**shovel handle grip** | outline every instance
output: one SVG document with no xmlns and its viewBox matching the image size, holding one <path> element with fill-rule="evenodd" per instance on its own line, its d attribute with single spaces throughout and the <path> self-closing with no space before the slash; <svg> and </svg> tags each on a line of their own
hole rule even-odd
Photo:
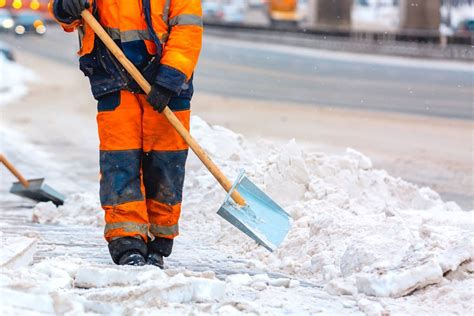
<svg viewBox="0 0 474 316">
<path fill-rule="evenodd" d="M 90 12 L 85 9 L 81 14 L 81 15 L 85 22 L 90 26 L 111 52 L 139 85 L 146 94 L 150 93 L 151 86 L 135 66 L 135 65 L 128 60 L 122 51 Z M 174 114 L 168 106 L 166 106 L 162 113 L 185 141 L 210 172 L 227 192 L 231 191 L 232 184 L 211 159 Z M 238 191 L 234 190 L 231 195 L 232 199 L 239 205 L 244 206 L 246 203 Z"/>
<path fill-rule="evenodd" d="M 4 165 L 19 181 L 25 188 L 29 187 L 29 183 L 21 174 L 6 158 L 3 154 L 0 154 L 0 160 Z"/>
</svg>

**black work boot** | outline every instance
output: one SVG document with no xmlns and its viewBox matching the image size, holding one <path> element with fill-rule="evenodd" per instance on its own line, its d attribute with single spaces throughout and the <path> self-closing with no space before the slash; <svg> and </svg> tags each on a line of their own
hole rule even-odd
<svg viewBox="0 0 474 316">
<path fill-rule="evenodd" d="M 126 265 L 143 266 L 146 262 L 145 257 L 147 254 L 147 246 L 144 241 L 140 238 L 130 237 L 123 237 L 111 241 L 108 246 L 112 259 L 116 264 L 121 265 Z"/>
<path fill-rule="evenodd" d="M 148 243 L 148 248 L 147 263 L 158 267 L 162 269 L 164 268 L 164 264 L 163 257 L 168 257 L 171 253 L 173 245 L 173 239 L 169 239 L 160 237 L 155 237 L 155 239 Z"/>
<path fill-rule="evenodd" d="M 118 262 L 118 265 L 125 265 L 142 266 L 146 264 L 146 261 L 144 257 L 140 252 L 132 250 L 125 253 L 121 256 Z"/>
<path fill-rule="evenodd" d="M 146 259 L 147 264 L 156 266 L 160 268 L 160 269 L 164 269 L 164 262 L 163 257 L 161 254 L 157 253 L 149 253 Z"/>
</svg>

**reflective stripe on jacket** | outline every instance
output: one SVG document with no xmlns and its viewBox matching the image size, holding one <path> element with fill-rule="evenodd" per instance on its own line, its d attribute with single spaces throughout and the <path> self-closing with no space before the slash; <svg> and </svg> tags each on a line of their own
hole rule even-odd
<svg viewBox="0 0 474 316">
<path fill-rule="evenodd" d="M 90 10 L 99 20 L 111 37 L 121 44 L 127 56 L 126 43 L 134 44 L 138 42 L 144 42 L 148 53 L 158 57 L 160 64 L 153 82 L 173 91 L 179 95 L 191 78 L 201 50 L 203 29 L 202 22 L 201 1 L 199 0 L 90 0 L 91 6 Z M 78 29 L 81 41 L 81 46 L 78 54 L 82 57 L 92 53 L 97 45 L 93 30 L 87 25 L 66 15 L 61 8 L 61 0 L 50 0 L 49 7 L 52 14 L 68 33 Z M 96 97 L 102 87 L 93 88 L 93 92 Z M 146 21 L 148 16 L 151 21 Z M 91 74 L 94 69 L 92 64 Z M 118 85 L 112 89 L 118 89 Z M 152 25 L 151 29 L 148 25 Z"/>
</svg>

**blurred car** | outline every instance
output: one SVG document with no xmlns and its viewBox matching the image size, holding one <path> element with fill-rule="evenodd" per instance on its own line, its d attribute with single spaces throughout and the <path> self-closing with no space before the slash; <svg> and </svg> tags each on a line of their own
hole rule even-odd
<svg viewBox="0 0 474 316">
<path fill-rule="evenodd" d="M 207 0 L 202 3 L 203 18 L 205 22 L 219 22 L 242 23 L 245 17 L 245 12 L 247 5 L 245 1 L 241 0 L 225 0 L 219 2 L 211 0 Z"/>
<path fill-rule="evenodd" d="M 221 21 L 223 17 L 223 13 L 222 8 L 220 4 L 214 1 L 203 1 L 202 5 L 203 19 L 206 21 L 210 22 Z"/>
<path fill-rule="evenodd" d="M 266 0 L 247 0 L 248 7 L 251 8 L 261 8 L 265 6 L 266 4 Z"/>
<path fill-rule="evenodd" d="M 14 30 L 17 35 L 22 35 L 30 33 L 41 35 L 45 34 L 46 30 L 46 27 L 44 22 L 42 16 L 35 12 L 31 11 L 19 12 L 14 18 L 15 23 Z"/>
<path fill-rule="evenodd" d="M 309 5 L 309 0 L 298 0 L 297 6 L 297 10 L 300 24 L 301 23 L 303 23 L 307 21 L 309 17 L 309 10 L 310 3 Z"/>
<path fill-rule="evenodd" d="M 245 7 L 239 4 L 229 4 L 223 6 L 222 11 L 223 12 L 222 19 L 224 22 L 237 23 L 243 23 L 245 18 Z"/>
<path fill-rule="evenodd" d="M 7 60 L 14 61 L 14 58 L 13 51 L 11 47 L 5 43 L 0 41 L 0 55 L 4 56 Z"/>
<path fill-rule="evenodd" d="M 224 22 L 235 23 L 243 23 L 245 18 L 246 11 L 248 7 L 247 1 L 243 0 L 222 0 L 222 10 L 223 14 L 222 19 Z"/>
<path fill-rule="evenodd" d="M 13 28 L 14 24 L 14 20 L 12 16 L 8 10 L 4 9 L 0 9 L 0 31 L 9 31 Z"/>
<path fill-rule="evenodd" d="M 474 36 L 474 19 L 466 19 L 464 20 L 463 20 L 459 23 L 457 29 L 456 27 L 455 35 L 466 36 Z"/>
</svg>

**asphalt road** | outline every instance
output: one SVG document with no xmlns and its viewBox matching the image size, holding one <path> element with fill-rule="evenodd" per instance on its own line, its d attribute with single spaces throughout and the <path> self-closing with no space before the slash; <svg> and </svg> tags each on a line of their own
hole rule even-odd
<svg viewBox="0 0 474 316">
<path fill-rule="evenodd" d="M 251 43 L 206 36 L 200 61 L 196 71 L 195 80 L 197 90 L 225 96 L 288 102 L 296 102 L 304 105 L 333 107 L 402 113 L 464 119 L 473 119 L 474 85 L 474 64 L 466 64 L 417 60 L 406 60 L 399 58 L 367 56 L 318 51 L 306 49 Z M 66 34 L 56 27 L 51 27 L 45 37 L 27 36 L 18 38 L 11 35 L 1 34 L 1 40 L 8 42 L 19 50 L 26 50 L 42 56 L 69 64 L 77 64 L 77 58 L 74 53 L 77 48 L 78 42 L 75 34 Z"/>
</svg>

